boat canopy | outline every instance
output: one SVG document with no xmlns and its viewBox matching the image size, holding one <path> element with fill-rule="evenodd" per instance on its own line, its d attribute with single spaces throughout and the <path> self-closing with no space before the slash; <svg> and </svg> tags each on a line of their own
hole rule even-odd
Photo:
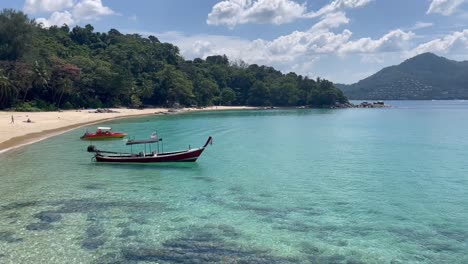
<svg viewBox="0 0 468 264">
<path fill-rule="evenodd" d="M 160 141 L 159 140 L 158 138 L 151 138 L 153 139 L 141 140 L 128 140 L 126 144 L 127 145 L 146 144 L 156 143 Z"/>
<path fill-rule="evenodd" d="M 110 127 L 98 127 L 97 129 L 102 131 L 106 131 L 109 130 L 109 131 L 113 129 Z"/>
</svg>

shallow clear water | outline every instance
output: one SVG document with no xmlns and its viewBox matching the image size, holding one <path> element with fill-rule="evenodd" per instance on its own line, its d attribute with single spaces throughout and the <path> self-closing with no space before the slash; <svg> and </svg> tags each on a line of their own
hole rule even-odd
<svg viewBox="0 0 468 264">
<path fill-rule="evenodd" d="M 195 164 L 119 165 L 97 164 L 91 162 L 91 155 L 85 151 L 88 143 L 78 140 L 83 128 L 0 156 L 0 263 L 170 263 L 174 262 L 201 263 L 213 262 L 236 263 L 468 263 L 468 169 L 466 155 L 468 148 L 468 102 L 390 102 L 396 107 L 388 109 L 292 110 L 213 112 L 139 118 L 106 123 L 118 131 L 125 131 L 138 138 L 147 138 L 155 129 L 164 140 L 167 151 L 201 146 L 210 134 L 215 141 Z M 95 143 L 100 148 L 126 151 L 122 141 Z"/>
</svg>

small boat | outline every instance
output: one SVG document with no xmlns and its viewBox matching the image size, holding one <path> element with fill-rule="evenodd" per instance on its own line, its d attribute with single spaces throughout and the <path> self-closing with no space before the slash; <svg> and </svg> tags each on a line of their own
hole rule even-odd
<svg viewBox="0 0 468 264">
<path fill-rule="evenodd" d="M 122 163 L 150 163 L 173 162 L 195 162 L 200 156 L 208 145 L 212 143 L 212 136 L 209 137 L 203 147 L 197 148 L 189 148 L 185 150 L 170 152 L 164 152 L 152 151 L 150 146 L 150 153 L 146 153 L 146 145 L 149 144 L 149 145 L 157 143 L 158 144 L 157 148 L 159 151 L 159 142 L 163 140 L 156 137 L 158 136 L 152 136 L 151 139 L 145 140 L 130 140 L 125 144 L 131 146 L 145 144 L 145 152 L 139 152 L 138 154 L 132 153 L 125 153 L 106 151 L 96 149 L 96 147 L 92 145 L 89 146 L 87 151 L 95 153 L 93 159 L 97 162 Z"/>
<path fill-rule="evenodd" d="M 91 133 L 87 131 L 84 135 L 80 137 L 81 139 L 86 140 L 100 140 L 119 139 L 123 138 L 128 135 L 125 133 L 117 132 L 113 132 L 111 127 L 98 127 L 95 133 Z"/>
</svg>

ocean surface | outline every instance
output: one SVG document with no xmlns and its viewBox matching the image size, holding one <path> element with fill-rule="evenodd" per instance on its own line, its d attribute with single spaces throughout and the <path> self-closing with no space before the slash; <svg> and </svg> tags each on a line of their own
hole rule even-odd
<svg viewBox="0 0 468 264">
<path fill-rule="evenodd" d="M 0 263 L 358 263 L 468 263 L 468 101 L 422 101 L 418 102 L 387 102 L 395 107 L 382 109 L 305 110 L 301 109 L 211 112 L 137 118 L 104 123 L 137 138 L 148 138 L 154 130 L 163 138 L 165 151 L 201 146 L 211 134 L 215 140 L 195 164 L 114 165 L 93 163 L 85 148 L 90 144 L 78 139 L 86 129 L 80 129 L 19 149 L 0 155 Z M 98 148 L 126 151 L 123 140 L 94 143 Z"/>
</svg>

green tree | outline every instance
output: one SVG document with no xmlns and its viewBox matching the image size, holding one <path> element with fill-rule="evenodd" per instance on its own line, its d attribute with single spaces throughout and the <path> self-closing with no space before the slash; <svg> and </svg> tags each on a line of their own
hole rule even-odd
<svg viewBox="0 0 468 264">
<path fill-rule="evenodd" d="M 281 83 L 283 84 L 274 85 L 271 91 L 272 104 L 274 105 L 281 106 L 296 106 L 299 100 L 299 91 L 297 87 L 293 84 L 291 83 Z"/>
<path fill-rule="evenodd" d="M 34 25 L 34 21 L 29 19 L 26 14 L 20 11 L 16 11 L 12 9 L 3 9 L 0 13 L 0 60 L 15 60 L 20 59 L 29 48 L 31 48 L 31 35 Z"/>
<path fill-rule="evenodd" d="M 62 100 L 64 95 L 68 95 L 72 94 L 75 90 L 74 89 L 74 81 L 78 80 L 80 75 L 80 69 L 74 65 L 70 64 L 57 64 L 54 68 L 53 73 L 55 81 L 55 102 L 57 107 L 61 107 Z"/>
<path fill-rule="evenodd" d="M 211 64 L 225 65 L 229 65 L 229 61 L 226 55 L 220 56 L 222 55 L 215 55 L 213 56 L 208 56 L 206 59 L 207 62 Z"/>
<path fill-rule="evenodd" d="M 13 99 L 16 92 L 15 88 L 14 87 L 11 83 L 9 79 L 0 68 L 0 109 L 7 107 L 10 105 Z"/>
<path fill-rule="evenodd" d="M 48 86 L 49 77 L 48 74 L 43 65 L 41 65 L 36 61 L 35 61 L 33 70 L 34 72 L 33 86 L 39 88 L 37 89 L 42 89 Z"/>
<path fill-rule="evenodd" d="M 244 105 L 248 103 L 249 92 L 255 81 L 255 77 L 254 77 L 253 73 L 246 69 L 234 69 L 230 77 L 230 81 L 227 87 L 232 87 L 236 94 L 236 100 L 233 102 L 238 105 Z"/>
<path fill-rule="evenodd" d="M 193 92 L 193 84 L 184 73 L 178 70 L 172 65 L 165 65 L 162 71 L 157 74 L 157 87 L 155 93 L 155 95 L 166 101 L 165 104 L 171 106 L 177 103 L 188 105 L 191 104 L 194 97 Z"/>
<path fill-rule="evenodd" d="M 29 92 L 32 87 L 32 83 L 34 78 L 34 73 L 31 66 L 27 64 L 23 63 L 17 62 L 12 64 L 12 66 L 9 72 L 10 80 L 12 84 L 17 89 L 16 97 L 14 101 L 19 103 L 22 102 L 23 104 L 26 100 Z M 19 98 L 22 98 L 21 102 Z"/>
<path fill-rule="evenodd" d="M 196 83 L 196 85 L 194 91 L 196 98 L 196 99 L 199 104 L 199 105 L 204 106 L 212 105 L 213 101 L 213 98 L 219 94 L 219 89 L 217 84 L 213 81 L 209 79 L 204 79 Z"/>
<path fill-rule="evenodd" d="M 267 106 L 271 104 L 270 101 L 270 91 L 266 84 L 260 81 L 256 81 L 252 87 L 249 94 L 249 98 L 248 101 L 249 105 L 256 106 Z"/>
<path fill-rule="evenodd" d="M 224 105 L 231 105 L 236 99 L 236 94 L 234 90 L 228 87 L 223 89 L 221 95 L 221 103 Z"/>
</svg>

